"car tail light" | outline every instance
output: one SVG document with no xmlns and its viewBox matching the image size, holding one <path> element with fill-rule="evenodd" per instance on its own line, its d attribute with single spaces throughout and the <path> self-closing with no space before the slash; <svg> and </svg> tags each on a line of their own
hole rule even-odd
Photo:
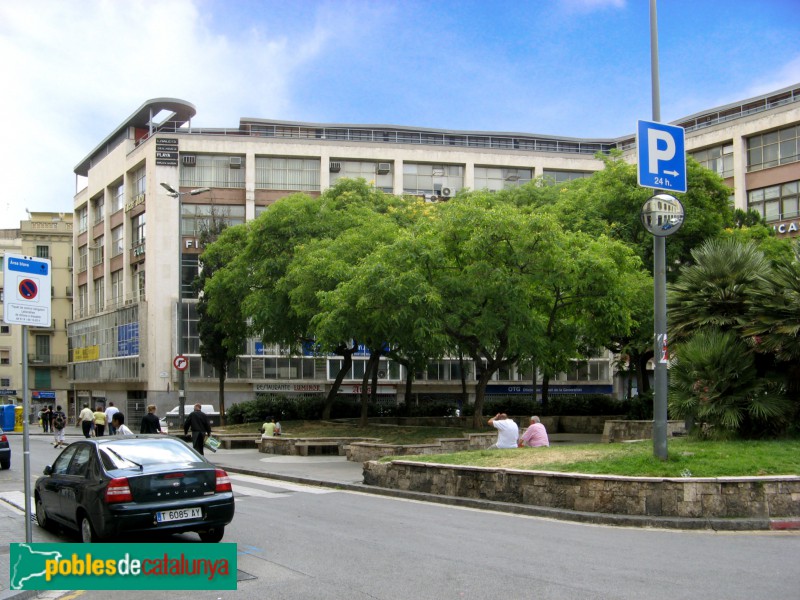
<svg viewBox="0 0 800 600">
<path fill-rule="evenodd" d="M 111 504 L 109 503 L 129 502 L 133 500 L 128 480 L 124 478 L 116 478 L 111 480 L 105 492 L 105 502 Z"/>
<path fill-rule="evenodd" d="M 215 492 L 227 492 L 232 491 L 231 481 L 228 475 L 224 470 L 220 469 L 216 469 L 216 481 Z"/>
<path fill-rule="evenodd" d="M 4 434 L 2 435 L 0 435 L 0 442 L 8 443 L 8 439 L 6 435 Z"/>
</svg>

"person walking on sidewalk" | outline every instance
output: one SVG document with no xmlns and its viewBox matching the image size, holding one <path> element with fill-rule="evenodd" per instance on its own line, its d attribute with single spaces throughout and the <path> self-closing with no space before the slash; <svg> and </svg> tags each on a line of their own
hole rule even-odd
<svg viewBox="0 0 800 600">
<path fill-rule="evenodd" d="M 103 437 L 106 425 L 106 420 L 105 413 L 102 409 L 102 407 L 98 405 L 94 413 L 94 428 L 96 437 Z"/>
<path fill-rule="evenodd" d="M 54 437 L 54 442 L 53 444 L 55 448 L 60 448 L 65 446 L 65 437 L 64 432 L 67 420 L 61 406 L 57 404 L 56 409 L 52 414 L 52 429 Z"/>
<path fill-rule="evenodd" d="M 156 414 L 156 406 L 152 404 L 147 407 L 148 412 L 142 419 L 140 427 L 140 433 L 145 434 L 158 434 L 162 433 L 159 419 Z"/>
<path fill-rule="evenodd" d="M 91 438 L 94 427 L 94 412 L 89 408 L 89 404 L 85 403 L 81 412 L 79 415 L 78 420 L 82 428 L 83 435 L 86 439 Z"/>
<path fill-rule="evenodd" d="M 211 427 L 208 417 L 201 411 L 201 404 L 195 403 L 193 412 L 189 414 L 184 423 L 184 434 L 188 435 L 190 428 L 192 433 L 192 445 L 194 449 L 202 455 L 204 454 L 204 443 L 206 435 L 211 435 Z"/>
<path fill-rule="evenodd" d="M 113 415 L 120 411 L 114 405 L 114 401 L 110 401 L 105 411 L 106 423 L 108 423 L 109 435 L 115 435 L 116 431 L 112 421 Z"/>
</svg>

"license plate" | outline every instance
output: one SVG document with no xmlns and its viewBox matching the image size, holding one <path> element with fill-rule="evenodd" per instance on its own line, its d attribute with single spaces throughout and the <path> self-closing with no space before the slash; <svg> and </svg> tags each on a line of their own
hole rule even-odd
<svg viewBox="0 0 800 600">
<path fill-rule="evenodd" d="M 158 523 L 183 520 L 189 519 L 202 518 L 202 508 L 190 508 L 188 509 L 179 509 L 157 512 L 156 515 L 156 519 Z"/>
</svg>

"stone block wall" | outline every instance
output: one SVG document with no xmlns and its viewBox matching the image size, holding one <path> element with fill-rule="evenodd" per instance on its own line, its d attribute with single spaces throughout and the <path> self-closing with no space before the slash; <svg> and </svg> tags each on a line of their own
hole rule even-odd
<svg viewBox="0 0 800 600">
<path fill-rule="evenodd" d="M 800 517 L 800 476 L 700 478 L 641 478 L 497 469 L 429 464 L 404 461 L 394 461 L 390 463 L 368 462 L 364 464 L 364 484 L 388 488 L 475 499 L 480 499 L 585 512 L 646 516 L 697 518 L 774 518 Z"/>
<path fill-rule="evenodd" d="M 610 443 L 637 440 L 643 440 L 652 439 L 653 433 L 653 420 L 607 420 L 602 431 L 603 435 L 602 440 L 603 443 Z M 672 437 L 678 435 L 685 435 L 686 431 L 684 421 L 675 420 L 667 421 L 667 436 Z"/>
</svg>

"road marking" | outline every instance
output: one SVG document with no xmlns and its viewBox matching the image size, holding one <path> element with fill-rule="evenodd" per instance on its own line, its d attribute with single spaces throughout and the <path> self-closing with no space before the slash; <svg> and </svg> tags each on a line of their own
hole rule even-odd
<svg viewBox="0 0 800 600">
<path fill-rule="evenodd" d="M 241 481 L 247 483 L 259 484 L 271 487 L 276 487 L 290 491 L 313 494 L 326 494 L 335 492 L 337 490 L 328 489 L 307 485 L 295 484 L 279 480 L 242 474 L 228 473 L 230 479 L 234 481 Z M 241 489 L 237 484 L 233 486 L 234 491 Z"/>
<path fill-rule="evenodd" d="M 290 497 L 290 494 L 283 492 L 279 493 L 266 491 L 260 489 L 236 485 L 232 487 L 236 496 L 241 495 L 250 497 L 273 498 L 283 498 Z"/>
</svg>

